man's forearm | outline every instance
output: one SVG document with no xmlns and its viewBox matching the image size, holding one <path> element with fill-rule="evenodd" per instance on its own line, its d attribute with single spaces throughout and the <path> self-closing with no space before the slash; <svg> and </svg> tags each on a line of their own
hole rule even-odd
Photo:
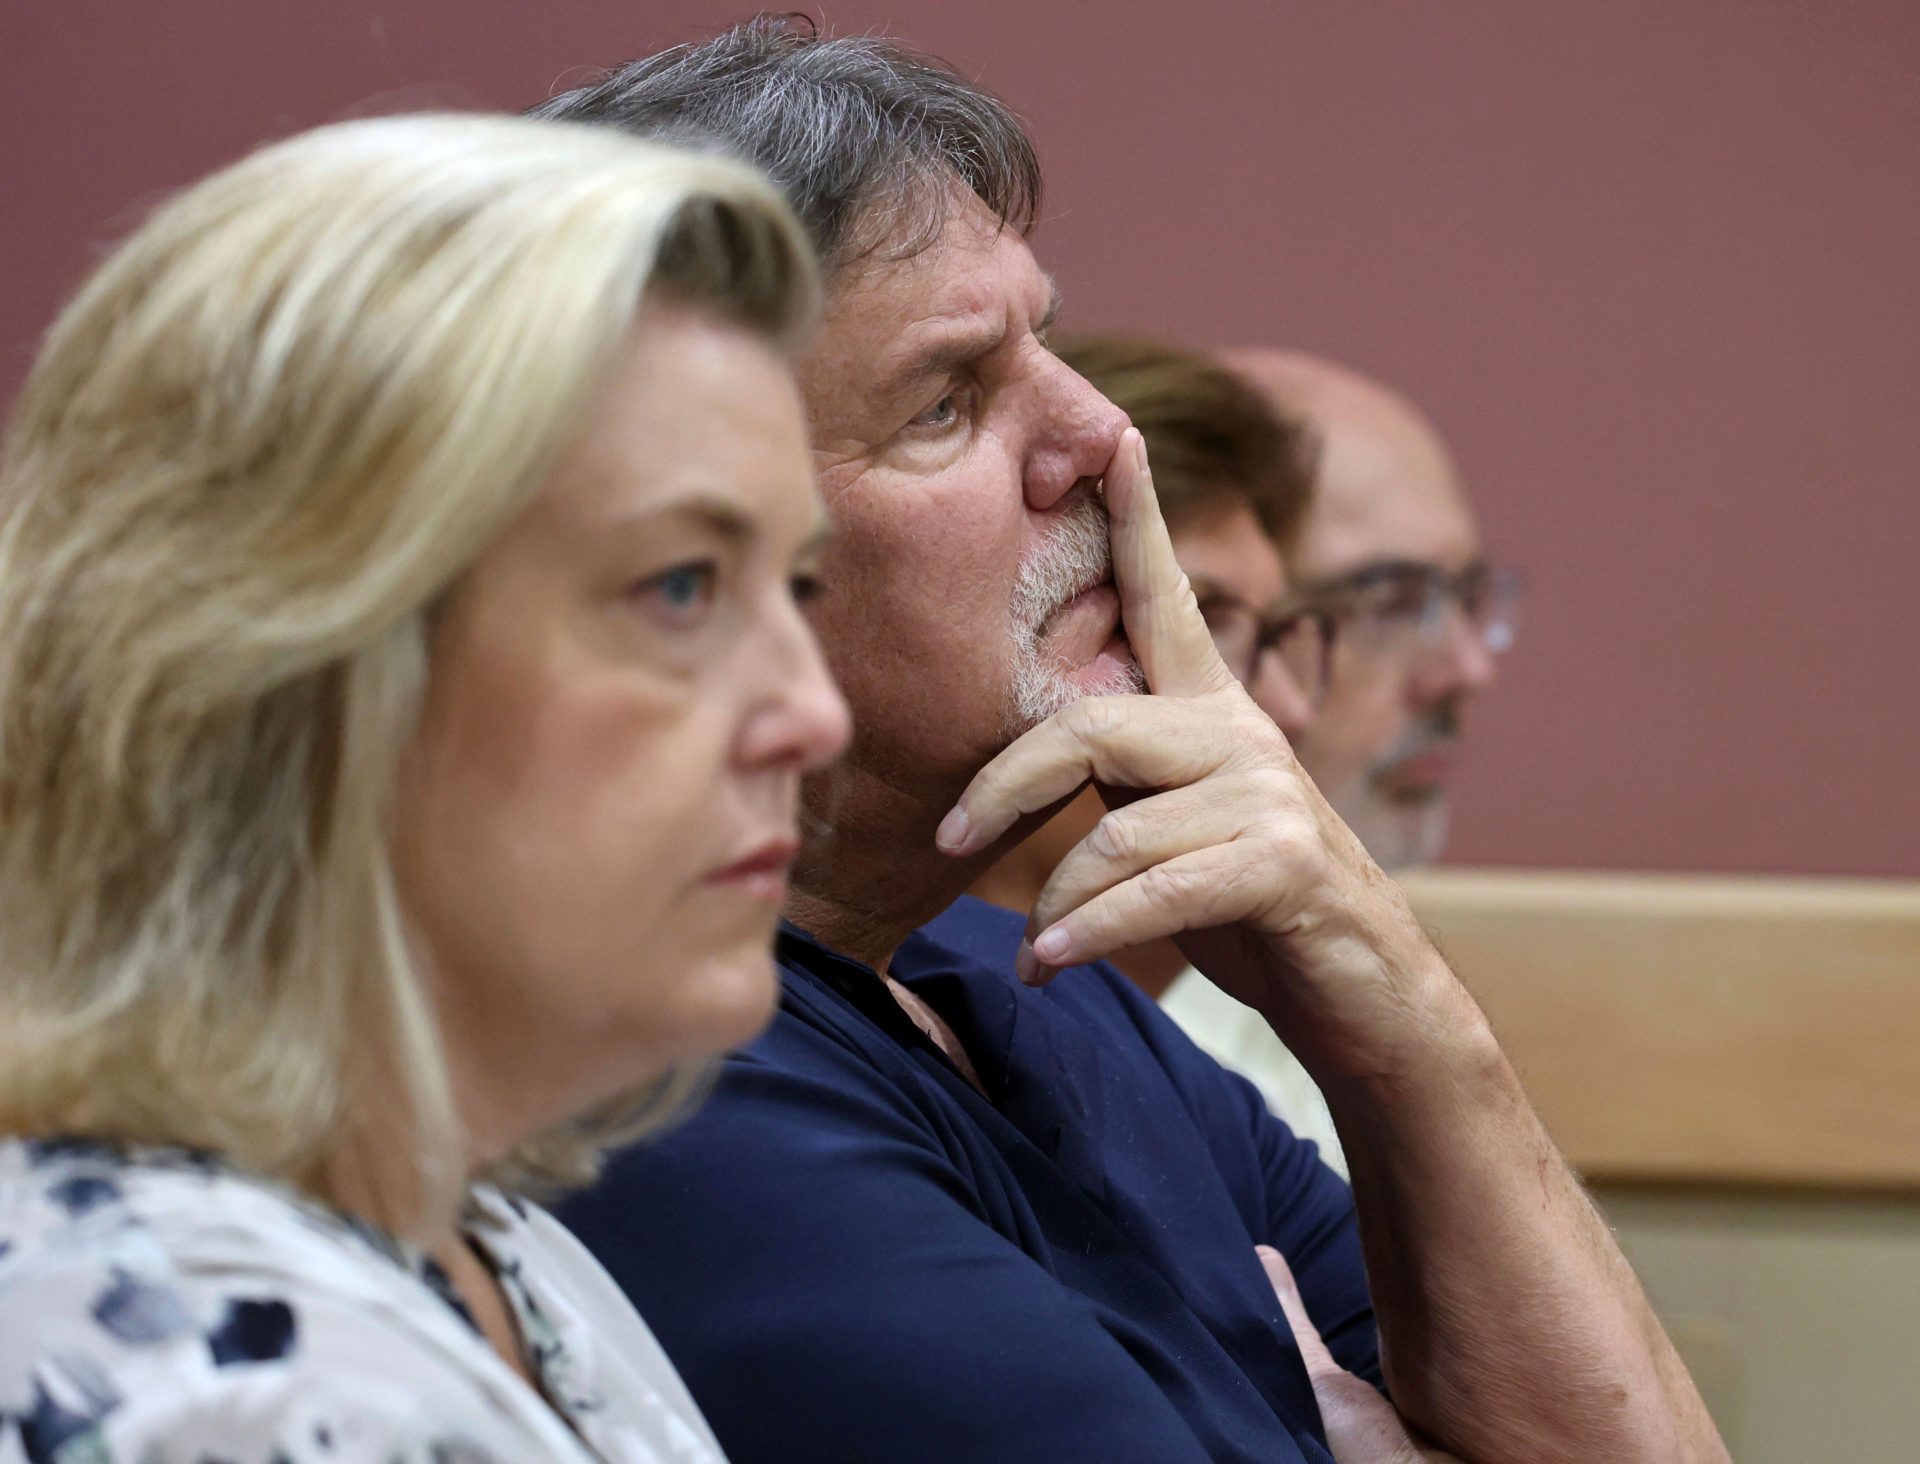
<svg viewBox="0 0 1920 1464">
<path fill-rule="evenodd" d="M 1627 1267 L 1539 1124 L 1477 1009 L 1436 953 L 1402 894 L 1313 785 L 1283 735 L 1223 662 L 1157 506 L 1142 439 L 1127 428 L 1103 477 L 1122 621 L 1150 695 L 1085 697 L 1031 728 L 977 772 L 935 833 L 936 846 L 955 859 L 987 850 L 1020 820 L 1094 781 L 1109 810 L 1058 866 L 1036 898 L 1015 973 L 1038 985 L 1062 969 L 1167 936 L 1221 988 L 1263 1013 L 1325 1088 L 1350 1161 L 1389 1377 L 1408 1416 L 1458 1453 L 1490 1461 L 1725 1458 Z"/>
<path fill-rule="evenodd" d="M 1605 1225 L 1551 1141 L 1477 1009 L 1456 985 L 1458 1011 L 1447 1012 L 1433 1039 L 1381 1076 L 1332 1079 L 1326 1092 L 1348 1158 L 1389 1385 L 1400 1412 L 1446 1447 L 1478 1464 L 1556 1460 L 1725 1460 L 1727 1456 L 1693 1385 Z"/>
</svg>

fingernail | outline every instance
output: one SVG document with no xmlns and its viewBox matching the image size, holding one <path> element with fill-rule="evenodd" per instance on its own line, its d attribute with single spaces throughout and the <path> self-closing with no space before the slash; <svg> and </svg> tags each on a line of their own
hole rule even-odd
<svg viewBox="0 0 1920 1464">
<path fill-rule="evenodd" d="M 969 819 L 963 807 L 956 805 L 944 818 L 934 834 L 937 847 L 947 852 L 958 852 L 964 847 L 970 831 Z"/>
<path fill-rule="evenodd" d="M 1057 926 L 1043 933 L 1033 944 L 1032 949 L 1037 956 L 1051 965 L 1062 965 L 1071 947 L 1070 936 Z"/>
<path fill-rule="evenodd" d="M 1038 964 L 1032 945 L 1023 937 L 1016 952 L 1014 963 L 1015 974 L 1023 984 L 1033 985 L 1038 972 Z"/>
<path fill-rule="evenodd" d="M 1135 447 L 1137 464 L 1142 473 L 1150 471 L 1148 462 L 1147 449 L 1143 435 L 1136 433 L 1136 442 Z"/>
</svg>

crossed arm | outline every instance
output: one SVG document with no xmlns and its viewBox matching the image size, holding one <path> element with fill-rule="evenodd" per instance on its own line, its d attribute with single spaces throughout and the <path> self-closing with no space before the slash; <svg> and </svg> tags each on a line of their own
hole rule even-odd
<svg viewBox="0 0 1920 1464">
<path fill-rule="evenodd" d="M 988 846 L 1022 815 L 1048 806 L 1092 778 L 1111 810 L 1059 867 L 1037 901 L 1019 966 L 1025 980 L 1167 935 L 1216 983 L 1263 1014 L 1323 1087 L 1348 1156 L 1388 1382 L 1399 1413 L 1441 1446 L 1471 1461 L 1722 1460 L 1728 1458 L 1694 1387 L 1603 1223 L 1541 1125 L 1480 1011 L 1427 938 L 1395 885 L 1375 866 L 1302 772 L 1284 738 L 1222 665 L 1169 544 L 1138 433 L 1126 433 L 1105 478 L 1125 627 L 1153 694 L 1083 701 L 1030 731 L 979 773 L 939 832 L 940 847 L 957 857 Z"/>
</svg>

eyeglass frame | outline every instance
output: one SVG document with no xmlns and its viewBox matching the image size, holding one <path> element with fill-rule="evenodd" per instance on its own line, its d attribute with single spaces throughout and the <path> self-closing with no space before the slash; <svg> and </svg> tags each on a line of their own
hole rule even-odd
<svg viewBox="0 0 1920 1464">
<path fill-rule="evenodd" d="M 1279 646 L 1303 624 L 1315 624 L 1320 642 L 1317 677 L 1313 687 L 1296 686 L 1311 706 L 1317 707 L 1325 696 L 1332 677 L 1332 661 L 1337 630 L 1336 616 L 1323 607 L 1291 598 L 1277 608 L 1263 611 L 1245 599 L 1220 585 L 1201 583 L 1194 586 L 1197 604 L 1204 618 L 1210 606 L 1226 606 L 1252 619 L 1255 633 L 1248 651 L 1245 676 L 1235 673 L 1245 685 L 1252 682 L 1266 653 L 1274 651 L 1297 683 L 1296 670 L 1279 651 Z"/>
<path fill-rule="evenodd" d="M 1457 607 L 1488 654 L 1498 656 L 1510 649 L 1517 634 L 1518 607 L 1528 581 L 1522 570 L 1477 559 L 1456 572 L 1419 560 L 1393 559 L 1373 562 L 1342 575 L 1307 585 L 1300 594 L 1303 602 L 1331 616 L 1336 625 L 1359 626 L 1370 622 L 1382 628 L 1404 623 L 1411 631 L 1408 648 L 1437 646 L 1444 640 L 1448 607 Z M 1376 585 L 1419 581 L 1423 596 L 1417 617 L 1355 602 Z M 1484 623 L 1474 608 L 1475 599 L 1483 600 L 1489 619 Z M 1365 634 L 1343 637 L 1349 646 L 1363 645 Z"/>
</svg>

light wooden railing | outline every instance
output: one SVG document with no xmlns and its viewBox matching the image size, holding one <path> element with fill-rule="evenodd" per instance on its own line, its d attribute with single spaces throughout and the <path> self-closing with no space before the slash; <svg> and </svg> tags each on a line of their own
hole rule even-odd
<svg viewBox="0 0 1920 1464">
<path fill-rule="evenodd" d="M 1920 883 L 1650 875 L 1554 874 L 1445 869 L 1409 876 L 1404 882 L 1421 916 L 1486 1010 L 1551 1132 L 1588 1179 L 1920 1191 Z"/>
</svg>

